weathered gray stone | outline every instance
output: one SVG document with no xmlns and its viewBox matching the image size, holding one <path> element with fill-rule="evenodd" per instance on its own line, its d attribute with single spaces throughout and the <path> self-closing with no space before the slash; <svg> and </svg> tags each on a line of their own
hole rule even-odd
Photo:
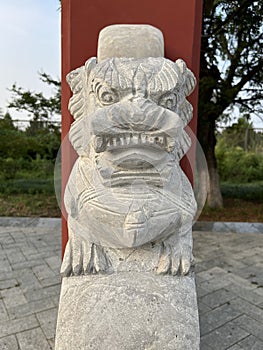
<svg viewBox="0 0 263 350">
<path fill-rule="evenodd" d="M 175 278 L 171 276 L 160 276 L 150 273 L 142 273 L 127 272 L 108 275 L 70 277 L 63 279 L 56 336 L 56 350 L 89 349 L 103 350 L 107 349 L 138 350 L 173 350 L 177 349 L 184 350 L 199 350 L 199 335 L 198 316 L 194 278 L 189 276 Z"/>
<path fill-rule="evenodd" d="M 98 41 L 98 50 L 97 54 L 99 62 L 105 59 L 116 57 L 148 58 L 149 57 L 164 57 L 164 44 L 163 35 L 161 31 L 154 27 L 149 25 L 112 25 L 101 30 Z"/>
<path fill-rule="evenodd" d="M 65 191 L 64 200 L 68 218 L 69 237 L 61 269 L 63 279 L 57 330 L 56 350 L 86 349 L 169 350 L 198 350 L 200 341 L 195 285 L 192 269 L 192 225 L 197 206 L 191 184 L 179 165 L 180 161 L 191 146 L 191 139 L 185 129 L 192 117 L 192 107 L 186 98 L 193 90 L 197 81 L 182 59 L 173 62 L 163 57 L 163 37 L 159 30 L 147 25 L 114 25 L 101 31 L 98 47 L 98 60 L 91 58 L 83 66 L 69 73 L 67 79 L 73 93 L 68 107 L 75 120 L 70 129 L 69 135 L 70 141 L 79 156 L 72 170 Z"/>
</svg>

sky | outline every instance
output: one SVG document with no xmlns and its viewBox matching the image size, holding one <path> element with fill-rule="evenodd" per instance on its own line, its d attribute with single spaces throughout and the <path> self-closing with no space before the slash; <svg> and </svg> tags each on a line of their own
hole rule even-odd
<svg viewBox="0 0 263 350">
<path fill-rule="evenodd" d="M 59 0 L 0 0 L 0 104 L 0 110 L 5 113 L 7 110 L 8 101 L 11 101 L 11 92 L 7 89 L 12 87 L 13 83 L 17 83 L 17 85 L 35 92 L 42 92 L 48 96 L 51 94 L 50 87 L 42 82 L 39 78 L 38 72 L 44 72 L 50 75 L 54 78 L 60 78 L 60 5 Z M 19 113 L 12 109 L 8 109 L 13 119 L 24 119 L 28 116 L 23 112 Z M 263 128 L 263 123 L 258 117 L 253 117 L 254 127 Z"/>
<path fill-rule="evenodd" d="M 6 113 L 8 101 L 11 99 L 11 94 L 7 89 L 12 87 L 13 83 L 17 83 L 18 86 L 37 92 L 42 92 L 50 96 L 50 88 L 39 79 L 38 72 L 44 72 L 55 78 L 60 78 L 60 5 L 58 0 L 0 0 L 0 107 L 2 112 Z M 12 108 L 9 111 L 13 118 L 25 119 L 25 114 L 16 113 Z"/>
</svg>

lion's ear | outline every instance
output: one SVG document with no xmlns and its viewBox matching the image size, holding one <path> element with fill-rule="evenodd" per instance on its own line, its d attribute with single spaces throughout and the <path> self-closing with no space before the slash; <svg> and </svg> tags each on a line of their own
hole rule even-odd
<svg viewBox="0 0 263 350">
<path fill-rule="evenodd" d="M 89 75 L 91 71 L 96 65 L 96 59 L 97 58 L 93 57 L 86 61 L 85 65 L 70 72 L 66 77 L 66 79 L 70 87 L 73 94 L 69 102 L 69 106 L 68 107 L 70 112 L 74 118 L 76 120 L 83 117 L 87 111 L 87 84 Z"/>
<path fill-rule="evenodd" d="M 191 93 L 194 89 L 196 84 L 196 80 L 194 75 L 187 67 L 185 62 L 181 59 L 177 59 L 175 63 L 177 65 L 182 76 L 183 81 L 182 85 L 185 96 L 187 96 L 191 94 Z"/>
<path fill-rule="evenodd" d="M 83 130 L 83 116 L 87 115 L 88 103 L 88 80 L 91 70 L 95 67 L 96 63 L 96 58 L 92 57 L 86 62 L 84 66 L 76 69 L 69 73 L 66 78 L 69 85 L 71 89 L 73 94 L 70 99 L 68 108 L 75 121 L 71 126 L 69 136 L 71 142 L 74 148 L 80 156 L 83 150 L 84 139 Z"/>
</svg>

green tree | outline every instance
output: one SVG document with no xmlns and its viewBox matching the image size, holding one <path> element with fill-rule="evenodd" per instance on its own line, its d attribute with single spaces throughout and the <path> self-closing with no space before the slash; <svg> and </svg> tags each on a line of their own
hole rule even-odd
<svg viewBox="0 0 263 350">
<path fill-rule="evenodd" d="M 39 130 L 44 129 L 50 129 L 52 130 L 57 128 L 52 120 L 53 115 L 60 114 L 61 104 L 60 105 L 61 90 L 61 86 L 60 81 L 54 79 L 45 73 L 40 73 L 40 79 L 45 83 L 46 83 L 54 88 L 54 94 L 50 97 L 45 97 L 42 92 L 38 93 L 23 89 L 14 84 L 10 90 L 12 93 L 12 99 L 8 106 L 9 108 L 13 108 L 19 111 L 24 111 L 28 112 L 30 117 L 33 117 L 30 121 L 30 125 L 27 131 L 33 135 L 37 134 Z"/>
<path fill-rule="evenodd" d="M 204 0 L 202 37 L 201 47 L 199 99 L 198 124 L 198 138 L 203 148 L 207 160 L 210 179 L 208 197 L 208 205 L 214 208 L 222 206 L 222 198 L 220 190 L 217 164 L 215 155 L 216 135 L 216 123 L 224 118 L 230 118 L 234 106 L 239 107 L 241 113 L 262 113 L 263 77 L 263 60 L 262 56 L 263 44 L 262 22 L 263 2 L 250 0 Z"/>
<path fill-rule="evenodd" d="M 224 129 L 221 134 L 218 135 L 217 139 L 217 143 L 221 145 L 221 147 L 229 148 L 234 147 L 239 147 L 246 151 L 254 151 L 256 147 L 255 142 L 256 144 L 257 134 L 254 130 L 252 123 L 248 121 L 246 117 L 240 117 L 237 122 L 230 126 Z"/>
</svg>

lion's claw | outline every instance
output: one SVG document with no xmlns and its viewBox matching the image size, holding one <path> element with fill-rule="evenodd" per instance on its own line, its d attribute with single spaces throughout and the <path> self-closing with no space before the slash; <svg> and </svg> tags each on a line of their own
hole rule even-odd
<svg viewBox="0 0 263 350">
<path fill-rule="evenodd" d="M 67 244 L 60 272 L 62 277 L 76 276 L 83 274 L 90 274 L 103 273 L 109 270 L 110 266 L 110 262 L 105 253 L 103 248 L 95 244 L 92 244 L 86 241 L 79 236 L 75 235 L 70 238 Z"/>
<path fill-rule="evenodd" d="M 183 245 L 175 248 L 168 244 L 163 246 L 163 249 L 158 263 L 157 270 L 157 274 L 162 274 L 181 275 L 183 276 L 188 274 L 190 270 L 191 266 L 193 262 L 192 251 L 191 247 L 187 245 Z"/>
</svg>

